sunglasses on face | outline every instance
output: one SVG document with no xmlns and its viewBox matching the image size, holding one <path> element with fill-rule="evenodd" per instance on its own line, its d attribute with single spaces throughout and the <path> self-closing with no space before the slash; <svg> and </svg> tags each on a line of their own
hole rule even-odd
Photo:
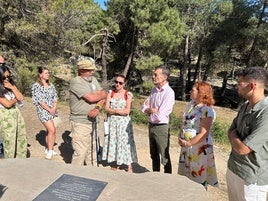
<svg viewBox="0 0 268 201">
<path fill-rule="evenodd" d="M 4 76 L 4 80 L 8 79 L 6 78 L 11 79 L 12 77 L 12 75 L 7 75 L 9 76 Z"/>
<path fill-rule="evenodd" d="M 125 82 L 115 81 L 115 84 L 123 85 L 124 83 Z"/>
</svg>

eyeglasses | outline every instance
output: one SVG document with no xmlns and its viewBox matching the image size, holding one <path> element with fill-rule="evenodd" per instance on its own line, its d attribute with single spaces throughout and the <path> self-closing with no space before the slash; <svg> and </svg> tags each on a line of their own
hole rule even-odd
<svg viewBox="0 0 268 201">
<path fill-rule="evenodd" d="M 123 85 L 124 83 L 125 82 L 115 81 L 115 84 Z"/>
</svg>

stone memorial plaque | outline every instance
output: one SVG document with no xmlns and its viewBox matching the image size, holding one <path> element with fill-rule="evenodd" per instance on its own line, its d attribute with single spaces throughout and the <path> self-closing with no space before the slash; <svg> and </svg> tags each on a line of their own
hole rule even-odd
<svg viewBox="0 0 268 201">
<path fill-rule="evenodd" d="M 70 175 L 64 174 L 59 178 L 32 201 L 89 201 L 93 201 L 97 200 L 98 197 L 107 184 L 107 182 L 89 179 Z"/>
</svg>

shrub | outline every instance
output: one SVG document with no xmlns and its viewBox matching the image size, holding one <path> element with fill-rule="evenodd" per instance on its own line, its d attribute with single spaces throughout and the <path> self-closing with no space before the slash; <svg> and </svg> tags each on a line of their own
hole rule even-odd
<svg viewBox="0 0 268 201">
<path fill-rule="evenodd" d="M 223 144 L 227 144 L 229 143 L 227 133 L 228 130 L 230 125 L 226 123 L 215 122 L 213 125 L 212 129 L 212 133 L 213 139 L 216 143 Z"/>
<path fill-rule="evenodd" d="M 170 118 L 170 134 L 173 135 L 177 136 L 179 133 L 180 128 L 182 123 L 182 119 L 178 117 L 173 113 L 171 113 Z"/>
<path fill-rule="evenodd" d="M 148 116 L 142 113 L 141 110 L 134 108 L 133 108 L 130 115 L 133 122 L 137 124 L 142 124 L 147 125 L 148 123 Z"/>
</svg>

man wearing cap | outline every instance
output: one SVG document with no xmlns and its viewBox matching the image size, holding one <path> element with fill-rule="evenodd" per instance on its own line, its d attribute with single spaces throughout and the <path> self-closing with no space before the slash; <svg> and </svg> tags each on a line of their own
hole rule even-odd
<svg viewBox="0 0 268 201">
<path fill-rule="evenodd" d="M 85 59 L 77 62 L 78 70 L 78 76 L 74 78 L 70 81 L 70 115 L 71 129 L 72 145 L 74 152 L 72 158 L 72 164 L 81 165 L 96 165 L 96 156 L 93 144 L 92 122 L 97 116 L 105 100 L 106 96 L 106 92 L 102 88 L 97 80 L 93 75 L 95 68 L 94 60 L 89 60 Z"/>
</svg>

